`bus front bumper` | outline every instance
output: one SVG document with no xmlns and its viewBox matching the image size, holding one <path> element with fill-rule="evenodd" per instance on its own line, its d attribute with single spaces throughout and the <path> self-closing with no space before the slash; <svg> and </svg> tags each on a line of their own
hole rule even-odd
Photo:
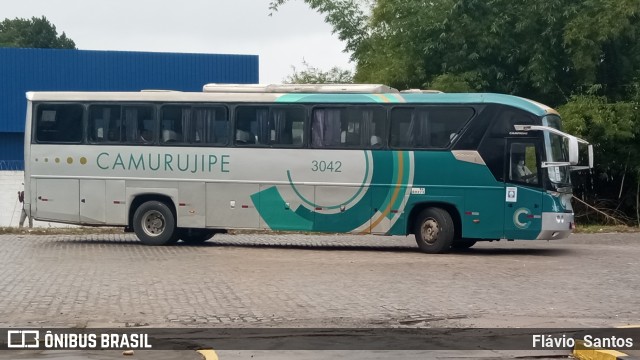
<svg viewBox="0 0 640 360">
<path fill-rule="evenodd" d="M 566 213 L 544 212 L 542 214 L 542 228 L 540 233 L 537 238 L 539 240 L 555 240 L 567 238 L 572 232 L 575 227 L 574 217 L 574 213 Z"/>
</svg>

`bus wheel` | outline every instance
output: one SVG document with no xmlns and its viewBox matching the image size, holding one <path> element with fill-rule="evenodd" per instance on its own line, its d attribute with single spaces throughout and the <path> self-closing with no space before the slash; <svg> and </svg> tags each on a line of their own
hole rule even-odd
<svg viewBox="0 0 640 360">
<path fill-rule="evenodd" d="M 195 229 L 185 228 L 179 230 L 179 238 L 184 242 L 190 244 L 200 244 L 205 242 L 213 237 L 217 233 L 213 230 L 207 229 Z"/>
<path fill-rule="evenodd" d="M 165 245 L 175 243 L 176 239 L 174 235 L 176 231 L 175 218 L 172 211 L 165 203 L 157 201 L 148 201 L 139 206 L 134 215 L 133 220 L 133 227 L 137 236 L 144 245 Z"/>
<path fill-rule="evenodd" d="M 463 250 L 468 249 L 475 245 L 477 241 L 473 240 L 460 239 L 458 240 L 453 242 L 451 248 L 455 250 Z"/>
<path fill-rule="evenodd" d="M 427 253 L 443 253 L 448 252 L 453 242 L 454 234 L 454 226 L 452 218 L 448 212 L 440 208 L 427 208 L 420 213 L 415 221 L 414 232 L 417 243 L 421 251 Z"/>
</svg>

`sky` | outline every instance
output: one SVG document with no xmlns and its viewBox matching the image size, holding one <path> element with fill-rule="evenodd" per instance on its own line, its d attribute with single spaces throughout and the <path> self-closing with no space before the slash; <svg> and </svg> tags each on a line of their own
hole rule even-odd
<svg viewBox="0 0 640 360">
<path fill-rule="evenodd" d="M 343 52 L 344 44 L 332 33 L 330 25 L 326 24 L 322 15 L 313 11 L 301 0 L 291 0 L 270 17 L 269 0 L 1 0 L 0 18 L 27 18 L 45 16 L 56 27 L 59 34 L 63 32 L 76 43 L 77 48 L 83 50 L 107 50 L 258 55 L 260 66 L 260 83 L 280 83 L 293 72 L 292 65 L 301 70 L 303 59 L 312 66 L 327 70 L 334 66 L 352 70 L 354 66 L 349 60 L 349 54 Z"/>
</svg>

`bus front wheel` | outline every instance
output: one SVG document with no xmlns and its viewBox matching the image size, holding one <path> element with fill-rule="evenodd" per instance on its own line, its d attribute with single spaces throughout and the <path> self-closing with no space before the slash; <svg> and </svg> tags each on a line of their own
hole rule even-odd
<svg viewBox="0 0 640 360">
<path fill-rule="evenodd" d="M 444 253 L 450 250 L 454 237 L 454 224 L 450 214 L 446 211 L 440 208 L 433 207 L 425 209 L 418 215 L 414 227 L 414 232 L 417 244 L 421 251 L 427 253 Z"/>
<path fill-rule="evenodd" d="M 159 201 L 147 201 L 139 206 L 135 212 L 133 219 L 133 227 L 137 236 L 143 244 L 156 246 L 159 245 L 165 245 L 175 243 L 176 223 L 172 210 L 164 203 Z"/>
</svg>

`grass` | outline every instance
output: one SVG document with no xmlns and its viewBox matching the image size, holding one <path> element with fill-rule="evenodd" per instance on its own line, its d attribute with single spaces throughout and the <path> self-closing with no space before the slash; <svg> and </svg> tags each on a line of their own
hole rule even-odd
<svg viewBox="0 0 640 360">
<path fill-rule="evenodd" d="M 636 227 L 623 225 L 605 225 L 591 224 L 589 225 L 577 225 L 577 226 L 574 232 L 577 233 L 593 234 L 598 233 L 631 233 L 640 232 L 640 227 Z"/>
<path fill-rule="evenodd" d="M 23 228 L 11 227 L 0 227 L 0 234 L 13 234 L 36 235 L 74 235 L 97 234 L 116 234 L 123 233 L 123 228 L 107 227 L 68 227 L 64 228 L 46 227 Z"/>
</svg>

